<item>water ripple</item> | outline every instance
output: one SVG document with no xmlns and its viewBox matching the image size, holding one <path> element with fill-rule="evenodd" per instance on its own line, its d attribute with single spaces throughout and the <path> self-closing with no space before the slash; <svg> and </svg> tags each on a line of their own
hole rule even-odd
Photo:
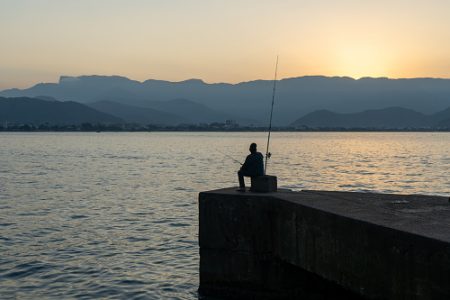
<svg viewBox="0 0 450 300">
<path fill-rule="evenodd" d="M 222 157 L 213 149 L 220 149 L 240 161 L 246 154 L 249 142 L 265 145 L 266 135 L 262 133 L 118 133 L 105 134 L 73 133 L 0 134 L 0 293 L 2 298 L 41 299 L 77 298 L 82 299 L 196 299 L 198 286 L 197 199 L 199 191 L 236 185 L 238 165 L 226 157 Z M 278 175 L 280 187 L 295 190 L 310 189 L 343 190 L 370 192 L 413 193 L 449 195 L 450 185 L 448 178 L 450 155 L 448 149 L 450 134 L 382 133 L 273 133 L 272 159 L 269 165 L 269 173 Z"/>
</svg>

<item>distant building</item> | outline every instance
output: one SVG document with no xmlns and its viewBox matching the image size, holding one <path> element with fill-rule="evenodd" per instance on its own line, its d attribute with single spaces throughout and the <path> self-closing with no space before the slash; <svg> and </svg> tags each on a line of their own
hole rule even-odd
<svg viewBox="0 0 450 300">
<path fill-rule="evenodd" d="M 234 128 L 238 128 L 239 126 L 239 124 L 234 120 L 226 120 L 225 123 L 225 128 L 230 129 Z"/>
</svg>

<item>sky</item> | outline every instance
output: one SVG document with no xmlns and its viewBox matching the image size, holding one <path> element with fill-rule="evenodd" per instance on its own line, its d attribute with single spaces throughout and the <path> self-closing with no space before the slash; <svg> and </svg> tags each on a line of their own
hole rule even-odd
<svg viewBox="0 0 450 300">
<path fill-rule="evenodd" d="M 157 79 L 175 81 L 198 78 L 208 82 L 236 82 L 273 78 L 276 58 L 279 54 L 279 79 L 308 75 L 405 78 L 418 77 L 431 77 L 450 78 L 450 0 L 442 0 L 256 0 L 0 0 L 0 90 L 13 87 L 24 88 L 42 82 L 57 82 L 60 75 L 120 75 L 136 80 Z"/>
</svg>

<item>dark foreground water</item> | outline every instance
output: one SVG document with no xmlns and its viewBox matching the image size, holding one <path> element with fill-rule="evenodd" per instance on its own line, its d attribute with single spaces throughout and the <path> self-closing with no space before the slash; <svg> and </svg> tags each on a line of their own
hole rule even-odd
<svg viewBox="0 0 450 300">
<path fill-rule="evenodd" d="M 47 299 L 75 298 L 168 299 L 196 299 L 198 286 L 197 197 L 200 191 L 236 185 L 236 175 L 239 165 L 222 153 L 242 161 L 247 153 L 249 143 L 255 141 L 264 149 L 266 136 L 262 133 L 51 133 L 16 134 L 0 133 L 0 298 Z M 280 186 L 297 190 L 312 189 L 450 195 L 450 133 L 274 133 L 272 143 L 272 159 L 269 165 L 269 173 L 278 175 Z"/>
</svg>

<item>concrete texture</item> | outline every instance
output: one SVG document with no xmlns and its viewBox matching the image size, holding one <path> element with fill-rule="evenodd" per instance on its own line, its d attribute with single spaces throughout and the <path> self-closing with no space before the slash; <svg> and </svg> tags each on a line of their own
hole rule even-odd
<svg viewBox="0 0 450 300">
<path fill-rule="evenodd" d="M 199 198 L 200 289 L 201 294 L 247 299 L 335 299 L 339 297 L 349 299 L 450 299 L 450 205 L 446 198 L 416 195 L 396 195 L 315 191 L 264 193 L 239 193 L 232 188 L 200 193 Z"/>
<path fill-rule="evenodd" d="M 251 191 L 256 192 L 260 192 L 264 193 L 269 192 L 276 192 L 277 190 L 277 176 L 264 175 L 263 176 L 253 177 L 251 179 Z"/>
</svg>

